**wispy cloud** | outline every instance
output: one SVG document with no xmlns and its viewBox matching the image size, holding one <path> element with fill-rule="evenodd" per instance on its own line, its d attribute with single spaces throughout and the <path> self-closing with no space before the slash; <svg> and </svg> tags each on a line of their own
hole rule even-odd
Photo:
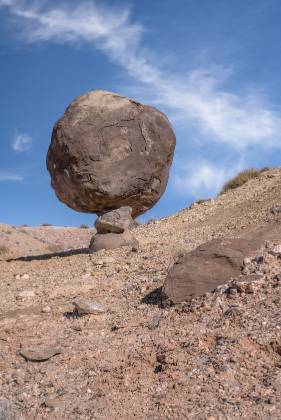
<svg viewBox="0 0 281 420">
<path fill-rule="evenodd" d="M 169 74 L 151 61 L 151 55 L 143 47 L 142 35 L 144 30 L 141 24 L 132 22 L 129 9 L 110 9 L 94 2 L 88 3 L 81 2 L 75 9 L 62 5 L 43 9 L 38 6 L 30 6 L 25 1 L 9 0 L 0 0 L 0 6 L 7 6 L 12 14 L 18 18 L 23 27 L 23 32 L 27 42 L 35 42 L 52 41 L 58 43 L 90 43 L 108 56 L 110 60 L 119 65 L 147 89 L 150 101 L 162 106 L 179 119 L 193 125 L 201 134 L 202 139 L 209 142 L 211 137 L 212 141 L 228 145 L 237 150 L 242 150 L 255 145 L 265 148 L 273 147 L 280 148 L 281 117 L 256 91 L 245 95 L 227 91 L 223 86 L 229 73 L 217 67 L 214 72 L 206 69 L 194 69 L 184 76 L 180 75 Z"/>
<path fill-rule="evenodd" d="M 179 168 L 178 167 L 177 172 L 172 181 L 174 187 L 177 193 L 186 196 L 190 196 L 200 198 L 208 197 L 218 193 L 226 180 L 242 169 L 244 165 L 242 160 L 233 165 L 223 164 L 214 164 L 203 159 L 199 159 Z"/>
<path fill-rule="evenodd" d="M 30 136 L 26 134 L 23 133 L 19 134 L 16 134 L 14 139 L 12 145 L 13 150 L 18 153 L 24 152 L 30 149 L 32 142 L 32 140 Z"/>
<path fill-rule="evenodd" d="M 25 179 L 24 178 L 23 176 L 18 174 L 4 173 L 0 173 L 0 182 L 21 182 Z"/>
</svg>

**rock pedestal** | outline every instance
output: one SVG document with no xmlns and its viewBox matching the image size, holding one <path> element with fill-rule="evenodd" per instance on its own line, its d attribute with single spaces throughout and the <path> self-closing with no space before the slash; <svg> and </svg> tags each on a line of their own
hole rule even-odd
<svg viewBox="0 0 281 420">
<path fill-rule="evenodd" d="M 133 226 L 134 222 L 131 215 L 132 213 L 132 208 L 125 206 L 118 209 L 107 212 L 102 213 L 96 220 L 95 225 L 97 232 L 93 237 L 90 243 L 90 249 L 94 251 L 98 251 L 102 249 L 113 249 L 125 246 L 129 246 L 133 249 L 138 249 L 138 242 L 129 229 Z"/>
</svg>

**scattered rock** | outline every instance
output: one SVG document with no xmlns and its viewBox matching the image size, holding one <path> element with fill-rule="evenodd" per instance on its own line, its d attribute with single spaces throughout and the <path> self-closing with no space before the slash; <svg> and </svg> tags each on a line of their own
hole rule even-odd
<svg viewBox="0 0 281 420">
<path fill-rule="evenodd" d="M 96 220 L 95 225 L 98 234 L 113 233 L 122 233 L 130 228 L 133 224 L 133 220 L 131 216 L 132 212 L 132 208 L 127 206 L 123 206 L 118 209 L 106 212 L 100 215 Z"/>
<path fill-rule="evenodd" d="M 51 395 L 52 396 L 47 396 L 44 402 L 45 407 L 46 407 L 52 410 L 56 410 L 62 407 L 62 403 L 56 397 Z"/>
<path fill-rule="evenodd" d="M 0 420 L 13 420 L 11 409 L 11 405 L 9 400 L 5 399 L 0 399 Z"/>
<path fill-rule="evenodd" d="M 275 215 L 277 215 L 281 213 L 281 207 L 280 205 L 276 205 L 271 208 L 271 213 Z"/>
<path fill-rule="evenodd" d="M 99 234 L 94 235 L 90 243 L 90 249 L 93 251 L 98 251 L 103 249 L 107 250 L 119 248 L 125 246 L 129 246 L 132 248 L 138 248 L 138 242 L 135 238 L 130 231 L 127 230 L 119 234 L 115 233 Z"/>
<path fill-rule="evenodd" d="M 251 274 L 250 267 L 246 266 L 253 260 L 247 257 L 261 248 L 270 239 L 274 240 L 281 232 L 281 228 L 276 224 L 263 228 L 253 229 L 239 238 L 232 238 L 215 239 L 200 246 L 194 250 L 179 257 L 169 272 L 164 284 L 162 291 L 163 304 L 176 304 L 185 301 L 189 301 L 195 297 L 210 292 L 229 281 L 233 277 L 237 277 L 241 272 L 242 267 L 244 266 L 243 273 L 247 274 Z M 252 292 L 252 286 L 247 286 L 248 293 Z M 263 262 L 263 257 L 259 262 L 255 261 L 256 265 Z M 235 295 L 229 292 L 230 297 Z"/>
<path fill-rule="evenodd" d="M 43 313 L 50 313 L 51 311 L 51 307 L 47 305 L 48 306 L 43 307 L 42 310 Z"/>
<path fill-rule="evenodd" d="M 35 362 L 42 362 L 47 360 L 54 356 L 60 354 L 62 350 L 57 347 L 49 346 L 46 347 L 42 346 L 33 346 L 35 347 L 30 347 L 22 348 L 19 352 L 19 353 L 25 360 Z"/>
<path fill-rule="evenodd" d="M 165 191 L 168 179 L 169 169 L 172 162 L 175 145 L 175 137 L 169 122 L 164 114 L 151 106 L 143 105 L 135 101 L 113 93 L 99 90 L 87 93 L 75 99 L 67 108 L 64 115 L 54 126 L 51 143 L 47 158 L 47 167 L 50 173 L 53 187 L 59 199 L 70 207 L 78 211 L 93 213 L 128 206 L 132 208 L 134 217 L 143 213 L 154 205 Z"/>
<path fill-rule="evenodd" d="M 151 330 L 157 329 L 160 325 L 162 317 L 162 315 L 160 314 L 156 315 L 147 323 L 147 328 Z"/>
<path fill-rule="evenodd" d="M 32 290 L 27 290 L 20 292 L 18 295 L 19 298 L 31 298 L 36 296 L 35 292 Z"/>
<path fill-rule="evenodd" d="M 77 298 L 72 302 L 74 306 L 74 310 L 80 315 L 87 314 L 92 314 L 103 313 L 107 312 L 107 309 L 105 305 L 92 301 L 80 298 Z"/>
</svg>

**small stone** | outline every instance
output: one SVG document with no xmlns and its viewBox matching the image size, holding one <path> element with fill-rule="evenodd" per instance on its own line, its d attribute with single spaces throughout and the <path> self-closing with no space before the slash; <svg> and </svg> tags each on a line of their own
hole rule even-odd
<svg viewBox="0 0 281 420">
<path fill-rule="evenodd" d="M 160 314 L 156 315 L 148 322 L 147 327 L 148 329 L 153 330 L 159 327 L 161 322 L 162 316 L 163 315 Z"/>
<path fill-rule="evenodd" d="M 17 274 L 15 277 L 16 280 L 20 280 L 21 279 L 21 275 Z"/>
<path fill-rule="evenodd" d="M 227 292 L 229 296 L 230 295 L 234 295 L 233 296 L 237 295 L 237 289 L 235 288 L 229 288 Z"/>
<path fill-rule="evenodd" d="M 25 381 L 24 382 L 25 376 L 25 375 L 23 371 L 24 370 L 18 369 L 20 370 L 15 371 L 12 376 L 13 380 L 19 385 L 23 385 Z M 1 420 L 1 416 L 0 418 Z"/>
<path fill-rule="evenodd" d="M 245 257 L 243 261 L 243 266 L 245 266 L 249 265 L 252 261 L 253 260 L 249 257 Z"/>
<path fill-rule="evenodd" d="M 98 266 L 103 266 L 104 265 L 104 261 L 102 260 L 98 260 L 93 263 Z"/>
<path fill-rule="evenodd" d="M 27 274 L 23 274 L 21 277 L 22 280 L 29 280 L 30 276 Z"/>
<path fill-rule="evenodd" d="M 54 397 L 53 396 L 49 396 L 48 398 L 47 396 L 44 402 L 44 405 L 48 408 L 52 410 L 54 410 L 58 409 L 61 405 L 60 401 Z"/>
<path fill-rule="evenodd" d="M 18 295 L 18 297 L 23 298 L 29 298 L 34 297 L 36 296 L 34 291 L 32 290 L 27 290 L 20 292 Z"/>
<path fill-rule="evenodd" d="M 47 360 L 56 355 L 61 353 L 61 351 L 59 348 L 51 346 L 46 347 L 42 347 L 38 346 L 39 347 L 32 347 L 22 348 L 19 353 L 21 356 L 25 358 L 25 360 L 35 362 L 42 362 Z"/>
<path fill-rule="evenodd" d="M 80 298 L 76 299 L 71 303 L 74 305 L 74 309 L 79 315 L 86 314 L 90 314 L 103 313 L 107 312 L 107 308 L 102 304 L 92 301 Z"/>
<path fill-rule="evenodd" d="M 85 273 L 82 277 L 82 279 L 86 279 L 85 280 L 90 278 L 91 277 L 91 273 Z"/>
<path fill-rule="evenodd" d="M 271 254 L 275 256 L 279 256 L 281 253 L 281 246 L 280 244 L 275 246 L 268 252 Z"/>
<path fill-rule="evenodd" d="M 227 291 L 229 287 L 228 284 L 222 284 L 224 285 L 220 285 L 214 290 L 217 292 L 221 294 L 226 293 L 226 291 Z"/>
<path fill-rule="evenodd" d="M 11 405 L 9 400 L 5 399 L 0 399 L 0 420 L 12 420 Z"/>
<path fill-rule="evenodd" d="M 276 215 L 280 213 L 281 213 L 281 207 L 280 205 L 276 205 L 271 208 L 271 213 L 275 215 Z"/>
<path fill-rule="evenodd" d="M 51 307 L 50 306 L 46 306 L 42 308 L 42 312 L 45 313 L 50 313 L 51 311 Z"/>
<path fill-rule="evenodd" d="M 258 264 L 262 264 L 264 261 L 264 257 L 261 255 L 257 255 L 255 258 L 255 262 Z"/>
<path fill-rule="evenodd" d="M 95 225 L 97 232 L 103 234 L 111 232 L 112 233 L 122 233 L 129 228 L 133 224 L 133 220 L 131 216 L 132 212 L 132 208 L 128 206 L 124 206 L 117 209 L 106 212 L 100 215 L 96 220 Z"/>
</svg>

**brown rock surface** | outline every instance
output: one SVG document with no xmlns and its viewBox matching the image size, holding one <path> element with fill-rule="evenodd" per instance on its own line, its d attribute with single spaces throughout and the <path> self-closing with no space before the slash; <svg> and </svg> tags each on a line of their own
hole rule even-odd
<svg viewBox="0 0 281 420">
<path fill-rule="evenodd" d="M 163 301 L 167 304 L 175 304 L 193 299 L 194 297 L 201 296 L 213 290 L 218 286 L 228 282 L 233 277 L 238 276 L 241 272 L 244 258 L 254 253 L 268 240 L 272 240 L 281 238 L 281 227 L 279 223 L 260 228 L 253 229 L 246 233 L 241 234 L 241 238 L 229 238 L 215 239 L 197 247 L 194 251 L 189 252 L 179 257 L 169 272 L 164 284 L 162 292 Z"/>
<path fill-rule="evenodd" d="M 167 184 L 170 165 L 172 161 L 175 144 L 175 137 L 170 124 L 166 116 L 155 108 L 141 104 L 133 100 L 108 92 L 99 90 L 90 92 L 75 99 L 66 110 L 64 115 L 54 126 L 51 143 L 47 158 L 47 166 L 51 175 L 52 185 L 59 199 L 70 207 L 78 211 L 93 213 L 118 208 L 122 206 L 130 206 L 133 210 L 133 216 L 141 214 L 152 207 L 164 193 Z"/>
<path fill-rule="evenodd" d="M 94 235 L 90 243 L 90 248 L 92 251 L 109 250 L 114 249 L 125 246 L 128 246 L 132 248 L 138 248 L 138 242 L 129 230 L 127 230 L 122 233 L 114 233 L 98 234 Z"/>
<path fill-rule="evenodd" d="M 96 220 L 95 225 L 97 232 L 103 234 L 111 232 L 112 233 L 122 233 L 129 228 L 135 224 L 131 216 L 132 212 L 132 208 L 127 206 L 123 206 L 118 209 L 110 211 L 100 215 Z"/>
</svg>

